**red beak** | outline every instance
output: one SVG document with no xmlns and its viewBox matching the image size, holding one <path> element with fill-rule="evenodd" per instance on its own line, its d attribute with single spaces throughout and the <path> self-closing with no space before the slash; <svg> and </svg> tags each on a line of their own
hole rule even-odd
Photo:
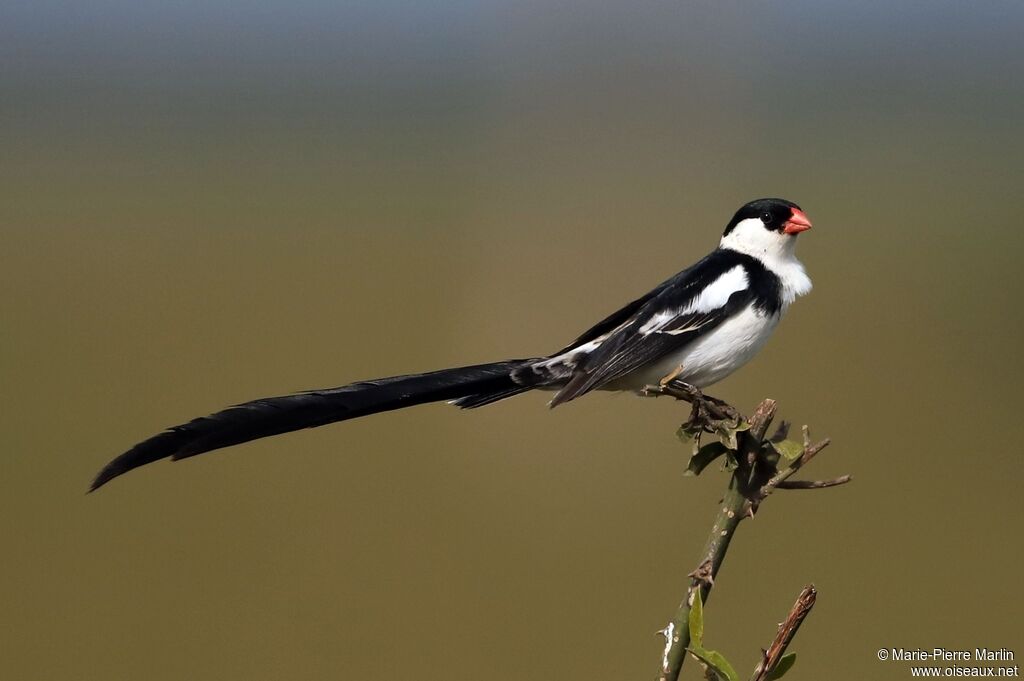
<svg viewBox="0 0 1024 681">
<path fill-rule="evenodd" d="M 785 222 L 783 231 L 787 234 L 797 234 L 811 228 L 812 224 L 803 211 L 797 208 L 791 208 L 791 218 Z"/>
</svg>

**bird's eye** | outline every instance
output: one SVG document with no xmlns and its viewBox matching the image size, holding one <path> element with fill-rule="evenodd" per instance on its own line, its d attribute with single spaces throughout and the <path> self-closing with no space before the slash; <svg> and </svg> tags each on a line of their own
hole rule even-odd
<svg viewBox="0 0 1024 681">
<path fill-rule="evenodd" d="M 767 212 L 764 212 L 760 217 L 761 221 L 766 224 L 768 224 L 772 221 L 772 217 L 771 213 Z"/>
</svg>

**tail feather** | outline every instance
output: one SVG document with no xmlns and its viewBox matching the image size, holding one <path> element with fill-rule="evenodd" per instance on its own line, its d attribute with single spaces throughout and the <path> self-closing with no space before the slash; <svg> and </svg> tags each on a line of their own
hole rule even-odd
<svg viewBox="0 0 1024 681">
<path fill-rule="evenodd" d="M 166 458 L 176 460 L 265 437 L 435 401 L 454 401 L 461 406 L 478 406 L 514 395 L 529 389 L 518 384 L 511 377 L 512 371 L 535 360 L 509 360 L 500 362 L 366 381 L 335 388 L 253 400 L 173 427 L 136 445 L 107 464 L 93 480 L 90 491 L 94 491 L 114 478 L 137 467 Z M 479 403 L 462 405 L 460 401 L 471 398 Z"/>
<path fill-rule="evenodd" d="M 463 409 L 473 409 L 491 404 L 528 391 L 534 388 L 530 386 L 515 385 L 502 390 L 498 390 L 465 396 L 451 401 L 452 404 Z"/>
</svg>

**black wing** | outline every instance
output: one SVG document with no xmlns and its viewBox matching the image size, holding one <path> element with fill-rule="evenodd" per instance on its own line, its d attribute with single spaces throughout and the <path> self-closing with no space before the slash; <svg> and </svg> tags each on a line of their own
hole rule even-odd
<svg viewBox="0 0 1024 681">
<path fill-rule="evenodd" d="M 551 402 L 552 407 L 580 396 L 659 359 L 711 331 L 732 316 L 757 300 L 753 289 L 746 287 L 732 293 L 725 304 L 710 310 L 683 312 L 703 290 L 728 271 L 745 263 L 739 255 L 728 251 L 716 251 L 690 268 L 680 273 L 659 287 L 625 318 L 605 332 L 610 334 L 597 348 L 577 360 L 572 376 Z M 659 315 L 666 317 L 656 321 Z"/>
<path fill-rule="evenodd" d="M 748 288 L 733 294 L 725 305 L 710 311 L 676 316 L 664 326 L 656 330 L 643 332 L 639 329 L 644 323 L 643 318 L 637 318 L 611 336 L 578 364 L 572 377 L 551 402 L 552 407 L 580 396 L 659 359 L 709 332 L 753 302 L 753 296 Z"/>
<path fill-rule="evenodd" d="M 628 321 L 649 301 L 671 284 L 679 276 L 678 275 L 664 282 L 643 296 L 629 303 L 591 327 L 571 343 L 557 352 L 553 356 L 566 353 L 579 346 L 599 338 L 615 329 Z"/>
</svg>

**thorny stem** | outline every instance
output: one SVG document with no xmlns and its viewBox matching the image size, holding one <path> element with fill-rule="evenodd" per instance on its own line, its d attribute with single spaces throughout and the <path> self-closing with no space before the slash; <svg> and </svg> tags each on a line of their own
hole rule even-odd
<svg viewBox="0 0 1024 681">
<path fill-rule="evenodd" d="M 738 480 L 733 476 L 721 507 L 718 512 L 702 553 L 698 567 L 688 575 L 691 579 L 686 595 L 677 610 L 669 626 L 663 633 L 672 639 L 666 641 L 666 653 L 663 659 L 660 681 L 675 681 L 682 667 L 690 641 L 688 622 L 690 610 L 694 601 L 695 593 L 700 590 L 702 602 L 706 602 L 734 534 L 743 517 L 743 509 L 747 502 L 746 497 L 735 484 Z"/>
<path fill-rule="evenodd" d="M 680 604 L 665 634 L 671 637 L 671 641 L 666 641 L 666 654 L 663 660 L 660 681 L 675 681 L 678 677 L 685 658 L 689 640 L 688 619 L 696 592 L 700 590 L 702 602 L 706 603 L 718 572 L 737 528 L 745 515 L 749 502 L 751 476 L 754 468 L 750 454 L 758 449 L 775 413 L 776 405 L 773 400 L 764 400 L 750 420 L 751 427 L 742 439 L 740 450 L 737 454 L 738 466 L 730 478 L 728 486 L 702 553 L 697 569 L 690 573 L 691 581 L 685 597 Z"/>
<path fill-rule="evenodd" d="M 737 466 L 731 476 L 696 569 L 689 574 L 690 582 L 686 594 L 668 626 L 662 631 L 666 641 L 659 681 L 677 681 L 690 642 L 688 624 L 690 610 L 699 589 L 702 601 L 706 603 L 733 536 L 744 518 L 753 516 L 759 504 L 775 489 L 820 488 L 835 486 L 850 481 L 850 475 L 827 481 L 786 481 L 827 445 L 828 440 L 812 446 L 805 426 L 804 431 L 804 449 L 798 457 L 782 470 L 766 456 L 767 445 L 764 438 L 776 412 L 776 402 L 767 398 L 757 408 L 749 421 L 750 429 L 740 433 L 739 448 L 736 454 Z M 691 387 L 679 388 L 674 382 L 649 389 L 652 394 L 667 394 L 694 404 L 692 418 L 730 414 L 743 419 L 733 408 L 720 408 L 720 401 L 707 398 Z M 784 439 L 787 427 L 784 423 L 778 432 Z"/>
</svg>

